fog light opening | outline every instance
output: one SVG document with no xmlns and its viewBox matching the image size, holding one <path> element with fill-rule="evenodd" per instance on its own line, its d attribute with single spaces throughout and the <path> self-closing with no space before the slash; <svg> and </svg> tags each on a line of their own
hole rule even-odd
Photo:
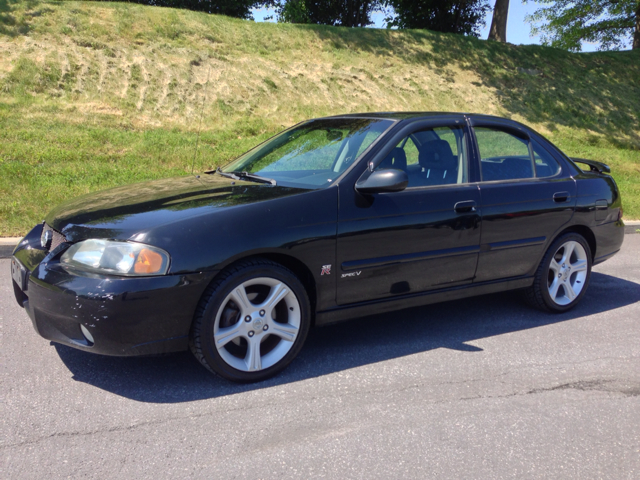
<svg viewBox="0 0 640 480">
<path fill-rule="evenodd" d="M 93 337 L 89 331 L 84 325 L 80 325 L 80 329 L 86 340 L 90 345 L 91 346 L 95 343 Z"/>
</svg>

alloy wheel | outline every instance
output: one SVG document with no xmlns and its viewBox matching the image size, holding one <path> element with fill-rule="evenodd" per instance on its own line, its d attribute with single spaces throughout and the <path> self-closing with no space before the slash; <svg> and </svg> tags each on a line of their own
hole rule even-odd
<svg viewBox="0 0 640 480">
<path fill-rule="evenodd" d="M 587 253 L 582 245 L 578 241 L 571 240 L 562 244 L 556 251 L 553 256 L 549 265 L 547 280 L 547 286 L 549 295 L 552 301 L 558 305 L 564 306 L 568 305 L 576 299 L 584 288 L 588 273 L 588 264 Z"/>
<path fill-rule="evenodd" d="M 215 319 L 213 333 L 215 348 L 224 362 L 235 369 L 246 372 L 256 372 L 269 368 L 282 360 L 292 348 L 301 328 L 301 309 L 299 301 L 292 289 L 285 283 L 275 278 L 267 277 L 258 277 L 243 282 L 235 286 L 222 302 Z"/>
</svg>

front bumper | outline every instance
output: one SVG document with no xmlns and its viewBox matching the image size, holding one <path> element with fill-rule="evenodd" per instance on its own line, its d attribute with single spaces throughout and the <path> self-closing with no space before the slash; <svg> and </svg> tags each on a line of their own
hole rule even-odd
<svg viewBox="0 0 640 480">
<path fill-rule="evenodd" d="M 37 226 L 14 251 L 14 257 L 26 268 L 26 276 L 22 285 L 12 280 L 18 303 L 25 308 L 37 332 L 46 339 L 83 350 L 101 354 L 123 356 L 157 354 L 184 350 L 188 348 L 188 336 L 194 314 L 202 294 L 215 274 L 210 272 L 181 275 L 169 275 L 153 277 L 121 277 L 69 272 L 58 263 L 59 257 L 69 245 L 62 245 L 51 252 L 43 251 L 32 239 L 39 238 L 41 226 Z M 81 325 L 89 335 L 84 334 Z"/>
</svg>

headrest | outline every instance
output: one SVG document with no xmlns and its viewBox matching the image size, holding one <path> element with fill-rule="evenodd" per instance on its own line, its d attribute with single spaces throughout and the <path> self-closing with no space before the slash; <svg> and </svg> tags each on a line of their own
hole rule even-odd
<svg viewBox="0 0 640 480">
<path fill-rule="evenodd" d="M 393 169 L 406 170 L 407 164 L 406 154 L 403 148 L 397 147 L 392 150 L 378 166 L 379 169 Z"/>
<path fill-rule="evenodd" d="M 456 170 L 458 161 L 453 154 L 450 146 L 448 142 L 444 140 L 433 140 L 424 144 L 419 155 L 419 162 L 421 166 L 426 169 Z"/>
</svg>

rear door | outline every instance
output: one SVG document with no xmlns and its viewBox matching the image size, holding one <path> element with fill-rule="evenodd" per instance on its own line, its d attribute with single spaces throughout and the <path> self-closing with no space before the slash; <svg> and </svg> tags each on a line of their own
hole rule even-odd
<svg viewBox="0 0 640 480">
<path fill-rule="evenodd" d="M 557 233 L 572 217 L 576 201 L 576 185 L 570 175 L 538 139 L 532 139 L 524 129 L 488 120 L 477 120 L 472 118 L 470 122 L 473 127 L 475 158 L 480 166 L 480 188 L 482 212 L 482 229 L 480 251 L 475 282 L 480 282 L 532 274 L 549 243 Z"/>
</svg>

